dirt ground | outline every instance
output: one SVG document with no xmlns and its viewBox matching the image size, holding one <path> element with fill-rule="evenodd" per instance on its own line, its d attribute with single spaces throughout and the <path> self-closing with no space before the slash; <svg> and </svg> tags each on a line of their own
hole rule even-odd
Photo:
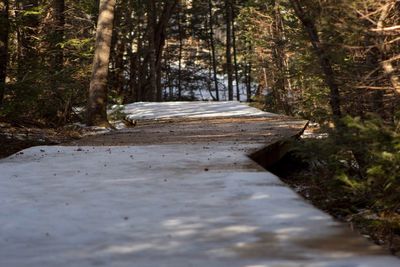
<svg viewBox="0 0 400 267">
<path fill-rule="evenodd" d="M 69 129 L 65 128 L 55 129 L 41 128 L 30 126 L 15 126 L 8 123 L 0 123 L 0 158 L 4 158 L 22 150 L 31 147 L 36 146 L 51 145 L 55 145 L 64 143 L 81 138 L 83 136 L 83 132 L 79 130 Z"/>
</svg>

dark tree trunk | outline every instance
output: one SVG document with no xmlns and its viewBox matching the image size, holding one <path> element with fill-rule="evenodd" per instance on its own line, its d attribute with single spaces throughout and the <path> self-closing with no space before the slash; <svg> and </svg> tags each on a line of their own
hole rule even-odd
<svg viewBox="0 0 400 267">
<path fill-rule="evenodd" d="M 125 49 L 125 45 L 124 41 L 120 40 L 117 44 L 116 49 L 115 62 L 114 67 L 115 65 L 114 74 L 114 90 L 119 94 L 117 95 L 122 95 L 124 92 L 124 81 L 125 83 L 124 74 L 124 70 L 125 64 L 124 59 Z"/>
<path fill-rule="evenodd" d="M 125 80 L 123 75 L 125 64 L 124 57 L 126 49 L 125 50 L 126 42 L 126 37 L 129 33 L 126 29 L 127 26 L 123 24 L 125 19 L 123 18 L 128 19 L 127 13 L 130 9 L 117 4 L 115 8 L 115 15 L 113 31 L 112 49 L 110 61 L 112 62 L 112 68 L 110 74 L 109 82 L 111 86 L 113 92 L 120 96 L 124 94 L 124 88 Z"/>
<path fill-rule="evenodd" d="M 181 9 L 180 7 L 179 14 L 179 20 L 178 24 L 179 36 L 179 42 L 178 69 L 178 100 L 181 100 L 182 96 L 182 65 L 183 47 L 183 33 L 181 23 L 182 23 L 181 18 Z"/>
<path fill-rule="evenodd" d="M 127 63 L 129 67 L 129 78 L 127 82 L 127 90 L 123 96 L 123 103 L 125 104 L 133 102 L 135 93 L 137 69 L 136 62 L 137 53 L 133 53 L 133 42 L 138 34 L 134 30 L 134 25 L 132 17 L 133 13 L 133 4 L 134 4 L 133 0 L 129 0 L 128 3 L 129 4 L 127 12 L 127 16 L 126 21 L 127 19 L 128 36 L 128 40 L 126 40 L 127 52 Z"/>
<path fill-rule="evenodd" d="M 157 15 L 155 1 L 151 0 L 146 2 L 147 6 L 147 17 L 148 23 L 147 27 L 148 47 L 142 65 L 147 71 L 146 83 L 142 84 L 143 90 L 146 90 L 144 99 L 148 101 L 161 101 L 162 99 L 161 73 L 162 63 L 162 57 L 166 39 L 166 29 L 173 12 L 179 0 L 174 0 L 166 1 L 159 19 L 157 20 Z M 146 74 L 144 71 L 142 74 L 143 78 Z"/>
<path fill-rule="evenodd" d="M 9 29 L 10 25 L 9 20 L 9 0 L 4 0 L 0 2 L 0 58 L 0 107 L 2 106 L 3 102 L 6 84 L 7 69 L 8 61 L 8 45 Z"/>
<path fill-rule="evenodd" d="M 332 111 L 333 116 L 335 120 L 339 119 L 342 115 L 340 103 L 340 94 L 338 85 L 337 85 L 332 65 L 330 60 L 324 47 L 321 42 L 315 23 L 312 19 L 304 10 L 299 0 L 290 0 L 291 3 L 296 15 L 302 23 L 309 37 L 312 44 L 314 50 L 319 60 L 320 66 L 323 72 L 325 82 L 330 90 L 330 104 Z"/>
<path fill-rule="evenodd" d="M 251 102 L 252 94 L 251 90 L 252 76 L 252 66 L 251 62 L 249 62 L 247 68 L 247 73 L 246 90 L 247 98 L 247 102 Z"/>
<path fill-rule="evenodd" d="M 162 68 L 162 57 L 164 50 L 166 39 L 166 30 L 169 22 L 171 18 L 173 12 L 178 4 L 178 0 L 169 0 L 164 4 L 164 8 L 157 24 L 156 31 L 154 32 L 156 59 L 156 87 L 157 91 L 156 98 L 157 102 L 162 100 L 162 86 L 161 82 L 162 76 L 161 78 Z"/>
<path fill-rule="evenodd" d="M 235 79 L 236 87 L 237 101 L 240 101 L 240 88 L 239 83 L 240 79 L 239 74 L 239 70 L 237 56 L 236 36 L 235 19 L 235 14 L 234 10 L 235 6 L 232 6 L 232 39 L 233 53 L 234 61 Z"/>
<path fill-rule="evenodd" d="M 64 36 L 65 16 L 64 12 L 65 12 L 65 0 L 53 0 L 51 8 L 52 8 L 52 27 L 53 25 L 52 34 L 52 53 L 51 68 L 55 73 L 59 73 L 63 69 L 64 57 L 64 52 L 62 47 L 62 43 L 64 40 Z"/>
<path fill-rule="evenodd" d="M 20 20 L 20 26 L 18 29 L 18 72 L 17 77 L 20 82 L 24 80 L 27 75 L 37 68 L 38 62 L 38 55 L 36 47 L 37 41 L 35 37 L 37 34 L 39 23 L 39 19 L 37 14 L 31 13 L 25 14 L 25 12 L 33 10 L 38 7 L 38 0 L 24 0 L 17 2 L 17 7 L 20 11 L 17 12 L 18 19 Z"/>
<path fill-rule="evenodd" d="M 87 117 L 87 124 L 91 126 L 104 126 L 108 127 L 109 123 L 107 117 L 107 84 L 109 68 L 110 54 L 113 29 L 114 11 L 116 0 L 101 0 L 100 4 L 96 35 L 95 53 L 94 57 L 92 74 L 89 91 Z"/>
<path fill-rule="evenodd" d="M 143 44 L 145 37 L 144 30 L 142 25 L 143 23 L 144 17 L 143 13 L 141 9 L 140 8 L 137 12 L 137 40 L 138 38 L 137 45 L 137 52 L 135 64 L 135 73 L 136 77 L 132 79 L 134 83 L 136 88 L 134 89 L 136 90 L 135 99 L 137 101 L 141 101 L 145 100 L 144 97 L 144 91 L 143 84 L 145 72 L 144 67 L 142 67 L 142 63 L 143 63 L 142 59 L 143 53 Z M 143 1 L 139 0 L 138 0 L 138 4 L 141 5 Z"/>
<path fill-rule="evenodd" d="M 226 24 L 226 67 L 228 79 L 228 97 L 229 101 L 233 101 L 233 74 L 232 55 L 232 30 L 231 26 L 232 18 L 232 6 L 230 0 L 225 0 Z"/>
<path fill-rule="evenodd" d="M 209 0 L 209 17 L 210 37 L 210 42 L 212 58 L 213 78 L 216 95 L 216 101 L 220 101 L 218 84 L 217 72 L 217 68 L 216 53 L 214 35 L 214 29 L 213 14 L 212 10 L 213 6 L 212 4 L 212 0 Z"/>
<path fill-rule="evenodd" d="M 52 0 L 51 3 L 49 13 L 49 20 L 46 24 L 48 42 L 47 53 L 49 56 L 48 65 L 49 63 L 49 72 L 50 76 L 49 79 L 53 97 L 53 98 L 61 100 L 57 108 L 57 114 L 53 115 L 58 117 L 58 124 L 65 124 L 70 113 L 71 108 L 69 99 L 67 100 L 62 89 L 62 73 L 64 65 L 64 51 L 63 47 L 65 20 L 65 4 L 64 0 Z"/>
<path fill-rule="evenodd" d="M 147 3 L 147 9 L 148 31 L 148 42 L 149 74 L 149 81 L 148 88 L 147 92 L 145 92 L 147 96 L 146 100 L 151 101 L 155 101 L 157 93 L 157 84 L 156 77 L 157 73 L 156 66 L 155 35 L 156 27 L 156 5 L 155 0 L 149 0 L 145 3 Z"/>
<path fill-rule="evenodd" d="M 171 64 L 168 57 L 164 57 L 165 76 L 165 81 L 164 86 L 165 92 L 163 98 L 164 99 L 173 100 L 174 92 L 173 84 L 170 82 L 172 81 L 171 76 Z M 167 42 L 165 50 L 168 51 L 170 51 L 170 49 Z"/>
<path fill-rule="evenodd" d="M 246 88 L 247 102 L 251 102 L 252 94 L 252 63 L 251 61 L 252 47 L 251 43 L 247 42 L 246 45 L 247 54 L 246 59 L 246 76 L 245 74 L 246 80 Z"/>
<path fill-rule="evenodd" d="M 287 97 L 286 78 L 285 49 L 284 38 L 284 31 L 282 21 L 282 17 L 280 9 L 280 5 L 278 0 L 272 2 L 274 10 L 273 36 L 274 43 L 273 54 L 273 59 L 277 72 L 275 76 L 274 83 L 274 89 L 276 93 L 276 101 L 280 110 L 285 112 L 286 116 L 290 114 L 288 101 Z"/>
</svg>

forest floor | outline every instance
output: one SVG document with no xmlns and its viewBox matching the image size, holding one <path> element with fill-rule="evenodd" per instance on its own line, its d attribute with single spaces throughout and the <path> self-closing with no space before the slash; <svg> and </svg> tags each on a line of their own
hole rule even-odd
<svg viewBox="0 0 400 267">
<path fill-rule="evenodd" d="M 30 130 L 23 134 L 19 128 L 5 134 L 4 144 L 10 145 L 9 154 L 14 149 L 30 145 L 63 143 L 63 146 L 42 146 L 30 149 L 2 161 L 2 172 L 11 178 L 1 181 L 0 192 L 6 200 L 0 211 L 10 215 L 0 220 L 7 230 L 0 241 L 3 252 L 0 256 L 8 266 L 21 266 L 28 261 L 33 266 L 76 264 L 88 266 L 118 262 L 117 266 L 129 266 L 133 260 L 140 266 L 264 266 L 398 266 L 399 262 L 328 216 L 306 203 L 277 179 L 247 157 L 266 146 L 300 134 L 306 122 L 266 113 L 255 116 L 235 114 L 234 104 L 231 113 L 211 112 L 209 117 L 189 116 L 206 107 L 188 108 L 182 117 L 182 110 L 168 117 L 154 114 L 160 107 L 138 107 L 132 120 L 138 120 L 135 127 L 88 137 L 77 129 L 70 132 Z M 22 141 L 9 142 L 10 137 Z M 162 115 L 169 114 L 166 106 Z"/>
<path fill-rule="evenodd" d="M 281 179 L 314 205 L 330 214 L 334 217 L 343 222 L 350 225 L 351 228 L 359 232 L 365 237 L 371 240 L 378 245 L 382 246 L 395 256 L 400 256 L 400 234 L 398 231 L 398 227 L 400 223 L 400 218 L 398 214 L 381 214 L 372 212 L 367 210 L 350 213 L 348 212 L 353 208 L 342 201 L 338 207 L 337 203 L 330 203 L 331 199 L 327 197 L 327 189 L 322 187 L 321 185 L 309 179 L 309 176 L 313 174 L 305 170 L 300 170 L 296 173 L 286 173 L 285 177 L 282 173 Z M 333 194 L 340 195 L 340 189 L 335 192 L 330 192 L 331 196 Z M 343 208 L 343 212 L 339 210 Z M 397 227 L 393 227 L 395 223 Z"/>
<path fill-rule="evenodd" d="M 107 131 L 103 129 L 90 128 L 79 125 L 68 125 L 64 127 L 56 128 L 45 128 L 42 126 L 32 124 L 28 125 L 24 125 L 20 124 L 16 125 L 8 122 L 0 122 L 0 159 L 7 157 L 22 150 L 32 147 L 37 146 L 58 145 L 80 139 L 85 137 L 99 134 Z"/>
<path fill-rule="evenodd" d="M 70 141 L 77 138 L 79 138 L 82 136 L 78 132 L 74 132 L 62 130 L 58 130 L 46 128 L 41 128 L 30 125 L 28 126 L 19 125 L 17 126 L 9 124 L 11 123 L 0 122 L 0 158 L 4 158 L 22 150 L 28 148 L 35 146 L 48 145 L 54 145 L 59 144 Z"/>
<path fill-rule="evenodd" d="M 332 177 L 315 177 L 317 174 L 309 170 L 305 163 L 299 163 L 298 159 L 289 153 L 280 161 L 268 170 L 272 172 L 278 176 L 287 184 L 307 200 L 320 209 L 330 214 L 340 221 L 347 224 L 353 229 L 372 241 L 388 250 L 392 255 L 400 256 L 400 234 L 399 230 L 400 222 L 400 218 L 398 213 L 392 213 L 358 209 L 354 208 L 352 203 L 343 198 L 343 188 L 324 185 L 324 180 L 335 179 Z"/>
</svg>

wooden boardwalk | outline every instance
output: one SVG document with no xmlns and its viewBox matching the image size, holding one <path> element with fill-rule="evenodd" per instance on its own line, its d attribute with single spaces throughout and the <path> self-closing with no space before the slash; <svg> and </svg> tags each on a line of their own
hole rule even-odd
<svg viewBox="0 0 400 267">
<path fill-rule="evenodd" d="M 63 146 L 32 148 L 0 161 L 0 266 L 45 266 L 190 267 L 239 267 L 344 266 L 353 267 L 399 266 L 400 262 L 318 209 L 307 203 L 277 178 L 248 157 L 271 144 L 296 136 L 303 130 L 306 122 L 267 113 L 261 113 L 238 103 L 219 103 L 218 108 L 212 103 L 145 104 L 139 103 L 126 109 L 137 122 L 137 126 L 88 138 Z"/>
</svg>

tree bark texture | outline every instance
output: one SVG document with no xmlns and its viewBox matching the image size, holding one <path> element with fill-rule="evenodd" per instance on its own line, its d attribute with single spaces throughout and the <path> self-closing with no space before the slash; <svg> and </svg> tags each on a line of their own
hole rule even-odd
<svg viewBox="0 0 400 267">
<path fill-rule="evenodd" d="M 167 36 L 166 32 L 168 25 L 173 13 L 177 6 L 179 0 L 169 0 L 164 4 L 164 8 L 158 21 L 154 37 L 155 41 L 156 55 L 156 99 L 159 103 L 162 99 L 162 58 L 165 46 Z"/>
<path fill-rule="evenodd" d="M 216 50 L 215 46 L 214 33 L 214 26 L 213 13 L 212 11 L 213 7 L 212 0 L 209 0 L 209 18 L 210 38 L 210 42 L 212 58 L 213 78 L 216 95 L 216 101 L 220 100 L 218 83 L 217 72 Z"/>
<path fill-rule="evenodd" d="M 233 101 L 233 74 L 232 55 L 232 30 L 231 26 L 232 16 L 232 5 L 230 0 L 225 0 L 226 24 L 226 68 L 228 80 L 228 99 L 229 101 Z"/>
<path fill-rule="evenodd" d="M 51 58 L 52 58 L 51 63 L 51 70 L 55 72 L 60 72 L 63 68 L 63 62 L 64 58 L 62 46 L 62 42 L 64 41 L 64 36 L 65 14 L 65 0 L 53 0 L 51 4 L 52 29 L 51 38 L 51 51 L 52 49 Z"/>
<path fill-rule="evenodd" d="M 157 88 L 157 83 L 156 59 L 155 42 L 156 22 L 157 18 L 156 17 L 156 5 L 155 0 L 149 0 L 145 3 L 147 3 L 147 10 L 148 32 L 148 41 L 149 75 L 149 80 L 148 89 L 146 93 L 147 100 L 152 102 L 156 100 Z"/>
<path fill-rule="evenodd" d="M 101 0 L 100 4 L 96 35 L 95 53 L 94 57 L 91 81 L 90 83 L 87 116 L 87 123 L 91 126 L 110 126 L 107 117 L 107 84 L 109 68 L 110 54 L 113 29 L 114 11 L 116 3 L 116 0 Z"/>
<path fill-rule="evenodd" d="M 39 19 L 38 15 L 33 13 L 25 14 L 25 13 L 33 10 L 38 7 L 38 0 L 23 0 L 16 3 L 19 10 L 17 13 L 17 18 L 20 22 L 20 26 L 17 33 L 18 37 L 18 81 L 23 82 L 28 74 L 32 72 L 37 69 L 39 59 L 38 53 L 36 48 L 37 44 L 37 39 L 36 39 L 39 23 Z"/>
<path fill-rule="evenodd" d="M 182 17 L 181 11 L 182 11 L 180 7 L 179 12 L 179 20 L 178 24 L 179 38 L 179 43 L 178 62 L 178 100 L 181 100 L 182 96 L 182 70 L 183 50 L 183 37 L 182 20 L 181 15 Z"/>
<path fill-rule="evenodd" d="M 235 18 L 234 5 L 232 5 L 231 9 L 232 15 L 232 19 L 231 23 L 232 27 L 232 39 L 233 53 L 234 63 L 235 77 L 236 93 L 236 97 L 237 101 L 240 101 L 240 87 L 239 83 L 240 79 L 239 77 L 237 53 L 236 38 Z"/>
<path fill-rule="evenodd" d="M 9 29 L 10 25 L 9 20 L 9 0 L 2 0 L 0 3 L 0 107 L 2 106 L 3 102 L 6 84 L 7 69 L 8 61 L 8 45 Z"/>
<path fill-rule="evenodd" d="M 273 27 L 272 32 L 274 42 L 273 57 L 274 64 L 277 71 L 274 81 L 274 89 L 276 92 L 276 101 L 278 105 L 280 110 L 284 111 L 286 115 L 290 114 L 288 101 L 287 96 L 288 92 L 286 86 L 286 70 L 285 59 L 286 55 L 285 52 L 284 35 L 284 31 L 282 21 L 282 17 L 280 9 L 280 4 L 278 0 L 273 1 L 274 15 Z"/>
</svg>

